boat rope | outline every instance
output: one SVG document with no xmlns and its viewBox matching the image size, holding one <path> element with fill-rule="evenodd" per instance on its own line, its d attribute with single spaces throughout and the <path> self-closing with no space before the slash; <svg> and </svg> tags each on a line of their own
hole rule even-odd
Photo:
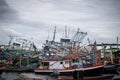
<svg viewBox="0 0 120 80">
<path fill-rule="evenodd" d="M 55 63 L 59 61 L 55 61 L 55 62 L 48 66 L 51 66 L 55 64 Z"/>
</svg>

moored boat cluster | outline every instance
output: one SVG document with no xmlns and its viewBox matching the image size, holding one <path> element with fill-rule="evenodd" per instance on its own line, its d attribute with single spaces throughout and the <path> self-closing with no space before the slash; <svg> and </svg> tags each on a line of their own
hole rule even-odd
<svg viewBox="0 0 120 80">
<path fill-rule="evenodd" d="M 46 42 L 43 47 L 44 48 L 39 51 L 38 51 L 34 43 L 25 39 L 20 39 L 15 42 L 13 42 L 14 37 L 12 36 L 10 36 L 10 40 L 8 45 L 0 45 L 0 73 L 1 75 L 3 71 L 7 71 L 24 72 L 30 71 L 41 74 L 46 74 L 57 77 L 58 75 L 62 76 L 63 75 L 71 75 L 75 77 L 78 77 L 77 74 L 79 74 L 79 78 L 81 78 L 84 76 L 98 76 L 104 74 L 117 74 L 119 73 L 120 61 L 120 51 L 119 46 L 120 44 L 97 44 L 96 40 L 93 44 L 85 45 L 87 46 L 82 45 L 82 42 L 87 34 L 86 32 L 82 32 L 78 30 L 74 36 L 70 38 L 65 37 L 60 39 L 60 42 L 56 42 L 55 39 L 56 28 L 55 27 L 54 33 L 53 40 L 49 41 L 50 40 L 46 40 Z M 98 49 L 98 47 L 101 47 L 101 49 Z"/>
</svg>

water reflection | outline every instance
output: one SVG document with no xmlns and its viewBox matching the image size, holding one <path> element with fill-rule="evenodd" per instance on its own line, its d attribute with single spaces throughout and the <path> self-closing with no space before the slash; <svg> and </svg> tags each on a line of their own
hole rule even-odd
<svg viewBox="0 0 120 80">
<path fill-rule="evenodd" d="M 8 80 L 12 80 L 24 78 L 27 78 L 27 80 L 31 79 L 35 79 L 48 80 L 53 80 L 52 77 L 51 77 L 48 75 L 41 75 L 33 73 L 24 73 L 10 72 L 3 72 L 1 76 L 3 79 Z"/>
<path fill-rule="evenodd" d="M 6 72 L 3 72 L 1 76 L 3 79 L 8 80 L 13 80 L 19 78 L 19 73 Z"/>
<path fill-rule="evenodd" d="M 18 72 L 4 72 L 2 73 L 1 77 L 6 80 L 55 80 L 55 77 L 52 77 L 48 75 L 40 75 L 40 74 L 35 74 L 35 73 L 26 73 L 24 72 L 24 73 L 18 73 Z M 58 78 L 57 80 L 73 80 L 73 77 L 72 76 L 69 76 L 69 77 L 68 76 L 63 76 Z M 98 80 L 112 80 L 112 76 L 111 77 L 110 76 L 105 78 L 105 77 Z M 85 80 L 93 80 L 93 79 L 87 79 L 87 77 L 86 78 L 84 78 Z M 96 80 L 95 78 L 94 80 Z M 88 77 L 88 78 L 90 78 Z M 98 76 L 99 77 L 99 76 Z M 110 78 L 109 77 L 110 77 Z"/>
</svg>

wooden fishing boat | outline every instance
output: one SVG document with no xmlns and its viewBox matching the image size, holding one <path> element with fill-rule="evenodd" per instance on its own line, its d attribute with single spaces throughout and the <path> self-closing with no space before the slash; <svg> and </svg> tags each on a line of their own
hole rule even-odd
<svg viewBox="0 0 120 80">
<path fill-rule="evenodd" d="M 0 67 L 0 76 L 5 69 L 4 67 Z"/>
<path fill-rule="evenodd" d="M 46 60 L 41 62 L 41 66 L 39 68 L 35 68 L 34 71 L 35 73 L 46 74 L 50 75 L 54 74 L 65 75 L 74 75 L 76 71 L 77 72 L 78 71 L 79 72 L 85 76 L 94 76 L 92 75 L 96 76 L 94 75 L 100 75 L 102 73 L 103 69 L 104 66 L 102 64 L 96 65 L 89 65 L 91 64 L 85 65 L 81 65 L 81 63 L 79 62 L 72 62 L 76 59 L 67 59 L 57 60 L 53 59 L 55 60 Z M 77 58 L 76 60 L 78 60 Z"/>
<path fill-rule="evenodd" d="M 2 73 L 6 68 L 6 60 L 2 60 L 2 54 L 3 50 L 1 46 L 0 47 L 0 76 Z"/>
<path fill-rule="evenodd" d="M 2 73 L 6 68 L 6 66 L 5 61 L 0 61 L 0 76 Z"/>
<path fill-rule="evenodd" d="M 1 59 L 4 60 L 6 60 L 6 64 L 7 64 L 5 71 L 20 72 L 33 71 L 33 68 L 37 67 L 39 65 L 38 62 L 38 58 L 39 52 L 37 50 L 36 45 L 35 47 L 34 42 L 31 41 L 26 39 L 13 36 L 9 36 L 10 38 L 10 40 L 8 46 L 4 47 L 4 48 L 1 54 L 2 55 Z"/>
<path fill-rule="evenodd" d="M 95 44 L 91 49 L 89 52 L 86 48 L 84 49 L 83 50 L 81 45 L 80 47 L 80 44 L 84 38 L 87 34 L 86 32 L 80 32 L 78 28 L 78 30 L 76 34 L 71 39 L 65 38 L 61 38 L 60 42 L 56 42 L 54 41 L 55 39 L 56 27 L 55 29 L 53 39 L 52 41 L 48 41 L 48 39 L 44 45 L 46 46 L 43 48 L 41 59 L 39 62 L 40 66 L 39 67 L 34 69 L 34 71 L 35 73 L 56 75 L 77 75 L 78 73 L 82 75 L 87 76 L 100 75 L 102 73 L 104 65 L 99 62 L 99 53 L 97 53 L 96 46 L 95 47 L 96 43 L 95 41 Z"/>
<path fill-rule="evenodd" d="M 18 60 L 14 60 L 12 64 L 8 63 L 9 67 L 8 65 L 5 70 L 7 72 L 12 72 L 10 71 L 15 72 L 31 72 L 35 71 L 33 70 L 35 67 L 39 67 L 37 66 L 39 65 L 37 60 L 35 60 L 39 58 L 35 57 L 33 58 L 29 57 L 24 57 L 20 58 L 16 59 Z M 16 62 L 15 63 L 15 61 L 16 61 Z"/>
<path fill-rule="evenodd" d="M 111 59 L 107 60 L 107 61 L 104 67 L 104 73 L 107 74 L 105 73 L 109 74 L 107 73 L 112 74 L 117 74 L 117 70 L 120 66 L 120 50 L 117 49 L 117 51 L 113 52 L 111 48 L 111 54 L 112 52 Z M 114 56 L 113 57 L 113 55 L 114 55 Z"/>
</svg>

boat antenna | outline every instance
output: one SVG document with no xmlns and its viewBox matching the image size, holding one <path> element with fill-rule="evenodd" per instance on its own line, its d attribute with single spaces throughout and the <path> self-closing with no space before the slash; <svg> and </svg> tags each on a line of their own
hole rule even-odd
<svg viewBox="0 0 120 80">
<path fill-rule="evenodd" d="M 67 38 L 67 26 L 65 26 L 65 38 Z"/>
<path fill-rule="evenodd" d="M 90 46 L 90 40 L 91 39 L 87 38 L 89 44 Z"/>
<path fill-rule="evenodd" d="M 49 40 L 49 29 L 48 32 L 47 40 Z"/>
<path fill-rule="evenodd" d="M 53 38 L 53 41 L 55 41 L 56 30 L 56 26 L 55 26 Z"/>
<path fill-rule="evenodd" d="M 119 39 L 117 35 L 117 50 L 118 48 L 118 43 Z"/>
<path fill-rule="evenodd" d="M 12 41 L 14 37 L 15 36 L 9 35 L 9 39 L 10 38 L 8 45 L 9 44 L 10 47 Z"/>
</svg>

